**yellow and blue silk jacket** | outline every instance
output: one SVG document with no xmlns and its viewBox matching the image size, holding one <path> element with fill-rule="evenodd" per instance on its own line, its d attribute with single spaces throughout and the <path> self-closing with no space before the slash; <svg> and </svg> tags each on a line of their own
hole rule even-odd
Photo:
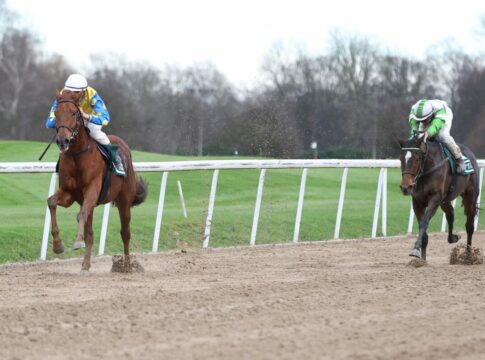
<svg viewBox="0 0 485 360">
<path fill-rule="evenodd" d="M 104 102 L 99 95 L 96 90 L 91 87 L 87 87 L 85 95 L 80 106 L 84 112 L 90 115 L 90 122 L 94 123 L 94 124 L 106 126 L 110 120 L 110 116 Z M 55 128 L 56 124 L 55 111 L 57 108 L 57 100 L 54 100 L 53 104 L 48 117 L 45 124 L 46 128 Z"/>
</svg>

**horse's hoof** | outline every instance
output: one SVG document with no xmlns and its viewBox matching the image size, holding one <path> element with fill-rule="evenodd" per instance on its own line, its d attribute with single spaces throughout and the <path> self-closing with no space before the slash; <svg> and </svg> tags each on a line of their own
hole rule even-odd
<svg viewBox="0 0 485 360">
<path fill-rule="evenodd" d="M 53 248 L 53 252 L 56 254 L 62 254 L 64 251 L 64 246 L 62 242 L 61 241 L 59 245 L 54 244 Z"/>
<path fill-rule="evenodd" d="M 421 258 L 421 250 L 419 249 L 413 249 L 409 255 L 410 256 L 418 258 Z"/>
<path fill-rule="evenodd" d="M 450 243 L 450 244 L 458 242 L 460 239 L 461 238 L 460 235 L 453 234 L 448 236 L 448 243 Z"/>
<path fill-rule="evenodd" d="M 85 269 L 81 269 L 80 274 L 82 276 L 89 276 L 90 274 L 89 270 Z"/>
<path fill-rule="evenodd" d="M 74 241 L 73 248 L 75 250 L 79 250 L 77 249 L 85 248 L 85 242 L 83 241 L 76 241 L 75 243 Z"/>
</svg>

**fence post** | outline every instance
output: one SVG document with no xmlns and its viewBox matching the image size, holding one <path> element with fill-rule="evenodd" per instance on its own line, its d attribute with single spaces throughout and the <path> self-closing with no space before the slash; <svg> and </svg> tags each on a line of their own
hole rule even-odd
<svg viewBox="0 0 485 360">
<path fill-rule="evenodd" d="M 209 244 L 210 233 L 211 229 L 213 213 L 214 206 L 217 186 L 219 170 L 214 170 L 212 181 L 210 196 L 209 200 L 208 211 L 204 233 L 203 248 L 207 248 Z"/>
<path fill-rule="evenodd" d="M 382 193 L 383 175 L 383 169 L 382 167 L 379 174 L 378 183 L 375 205 L 373 222 L 371 238 L 375 238 L 377 233 L 377 227 L 378 223 L 379 211 Z"/>
<path fill-rule="evenodd" d="M 306 183 L 308 169 L 304 168 L 302 172 L 300 187 L 296 216 L 295 223 L 293 239 L 293 242 L 298 242 L 300 227 L 302 213 L 304 198 Z"/>
<path fill-rule="evenodd" d="M 46 212 L 44 226 L 43 237 L 42 241 L 41 248 L 40 260 L 46 260 L 47 249 L 48 243 L 50 226 L 51 220 L 50 211 L 48 206 L 46 206 Z M 48 197 L 52 196 L 54 194 L 56 183 L 57 177 L 57 173 L 54 172 L 51 177 L 49 189 L 48 193 Z"/>
<path fill-rule="evenodd" d="M 254 214 L 251 234 L 250 241 L 250 245 L 255 245 L 256 239 L 257 230 L 259 218 L 260 209 L 263 190 L 264 185 L 264 181 L 266 169 L 261 169 L 260 174 L 258 186 L 257 195 Z"/>
<path fill-rule="evenodd" d="M 413 226 L 414 220 L 414 213 L 412 201 L 411 202 L 410 211 L 408 223 L 408 229 L 407 231 L 409 235 L 410 233 L 411 235 Z"/>
<path fill-rule="evenodd" d="M 177 180 L 177 185 L 180 199 L 182 207 L 183 214 L 184 218 L 187 218 L 187 212 L 184 197 L 182 189 L 181 181 Z"/>
<path fill-rule="evenodd" d="M 345 196 L 347 179 L 348 173 L 348 168 L 344 168 L 344 170 L 342 176 L 340 194 L 339 198 L 338 209 L 335 228 L 334 235 L 334 239 L 338 239 L 339 237 L 340 228 L 341 222 Z"/>
<path fill-rule="evenodd" d="M 163 212 L 165 196 L 166 191 L 167 179 L 169 172 L 164 171 L 162 175 L 158 207 L 153 241 L 152 248 L 152 252 L 157 252 L 158 248 L 160 233 L 162 221 Z"/>
<path fill-rule="evenodd" d="M 104 206 L 103 216 L 101 232 L 100 237 L 100 241 L 98 255 L 104 255 L 106 240 L 108 223 L 111 204 L 112 203 L 106 203 Z"/>
<path fill-rule="evenodd" d="M 387 177 L 388 169 L 384 167 L 383 171 L 382 192 L 382 232 L 383 236 L 387 236 Z"/>
</svg>

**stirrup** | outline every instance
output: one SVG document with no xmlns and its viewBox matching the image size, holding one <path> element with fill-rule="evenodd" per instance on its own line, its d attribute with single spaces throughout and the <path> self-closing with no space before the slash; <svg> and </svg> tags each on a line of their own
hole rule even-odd
<svg viewBox="0 0 485 360">
<path fill-rule="evenodd" d="M 120 157 L 118 156 L 114 162 L 112 164 L 116 174 L 124 177 L 126 176 L 126 172 L 125 171 Z"/>
</svg>

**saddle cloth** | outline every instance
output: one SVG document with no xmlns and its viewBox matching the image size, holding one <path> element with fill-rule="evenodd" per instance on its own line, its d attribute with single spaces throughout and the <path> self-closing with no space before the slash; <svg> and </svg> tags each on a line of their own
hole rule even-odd
<svg viewBox="0 0 485 360">
<path fill-rule="evenodd" d="M 458 175 L 467 176 L 474 173 L 475 171 L 473 165 L 469 159 L 463 155 L 463 159 L 465 166 L 465 168 L 463 172 L 459 173 L 457 173 L 456 168 L 456 161 L 453 155 L 449 149 L 448 149 L 444 143 L 439 142 L 443 151 L 444 155 L 448 158 L 449 165 L 451 169 L 452 173 L 453 176 Z"/>
</svg>

